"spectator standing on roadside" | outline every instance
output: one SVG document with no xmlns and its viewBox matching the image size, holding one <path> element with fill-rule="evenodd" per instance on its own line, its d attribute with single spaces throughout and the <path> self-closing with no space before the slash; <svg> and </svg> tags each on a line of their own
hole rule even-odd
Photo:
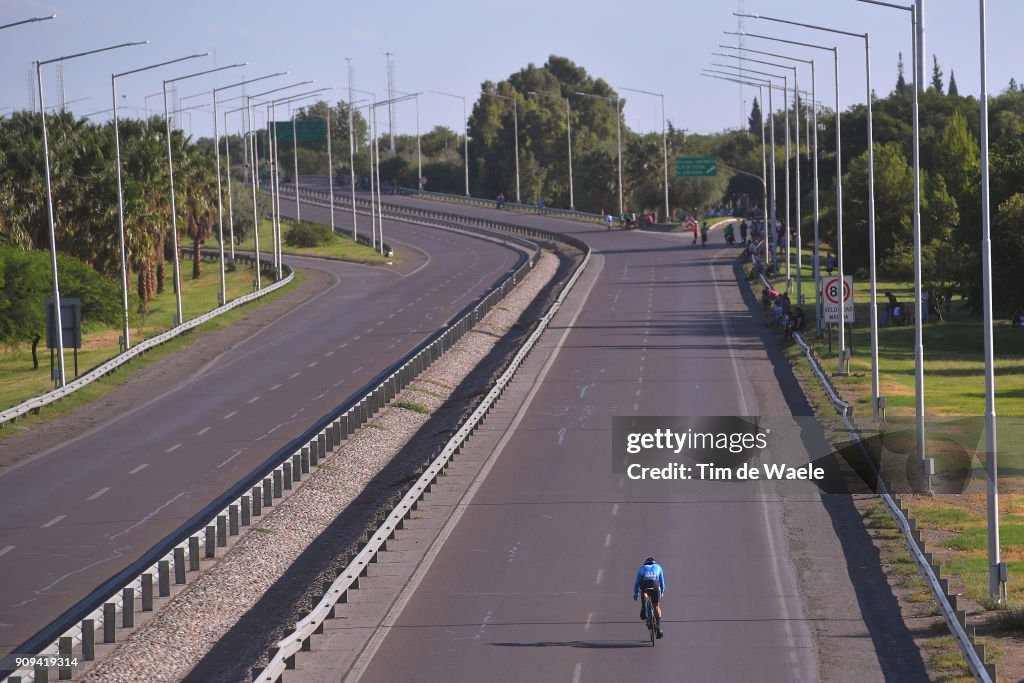
<svg viewBox="0 0 1024 683">
<path fill-rule="evenodd" d="M 887 299 L 887 303 L 885 309 L 885 314 L 883 322 L 883 327 L 888 326 L 894 315 L 894 311 L 897 304 L 897 298 L 890 292 L 886 291 L 884 295 Z"/>
<path fill-rule="evenodd" d="M 927 288 L 922 290 L 921 297 L 921 303 L 920 301 L 922 316 L 922 323 L 929 323 L 930 293 Z"/>
<path fill-rule="evenodd" d="M 740 232 L 741 240 L 746 244 L 748 233 L 748 225 L 745 219 L 740 223 Z"/>
<path fill-rule="evenodd" d="M 826 259 L 825 264 L 828 276 L 831 277 L 832 273 L 836 266 L 836 260 L 833 254 L 829 252 Z"/>
</svg>

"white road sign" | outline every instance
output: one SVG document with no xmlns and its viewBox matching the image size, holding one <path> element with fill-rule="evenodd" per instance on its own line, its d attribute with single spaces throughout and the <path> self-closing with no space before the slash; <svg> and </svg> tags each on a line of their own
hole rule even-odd
<svg viewBox="0 0 1024 683">
<path fill-rule="evenodd" d="M 839 324 L 840 320 L 840 281 L 838 277 L 833 276 L 822 278 L 822 294 L 821 298 L 822 312 L 822 322 Z M 842 301 L 845 311 L 845 322 L 849 324 L 855 322 L 853 289 L 853 276 L 843 276 Z"/>
</svg>

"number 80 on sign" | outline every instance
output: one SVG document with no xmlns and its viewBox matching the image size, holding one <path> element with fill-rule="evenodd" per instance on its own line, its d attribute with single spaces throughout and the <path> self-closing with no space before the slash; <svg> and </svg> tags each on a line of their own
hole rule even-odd
<svg viewBox="0 0 1024 683">
<path fill-rule="evenodd" d="M 840 314 L 839 310 L 840 300 L 840 282 L 838 277 L 827 277 L 822 279 L 822 290 L 823 294 L 821 298 L 822 314 L 822 321 L 828 323 L 839 323 Z M 842 290 L 842 302 L 844 309 L 845 322 L 849 324 L 855 322 L 853 289 L 853 276 L 844 276 Z"/>
</svg>

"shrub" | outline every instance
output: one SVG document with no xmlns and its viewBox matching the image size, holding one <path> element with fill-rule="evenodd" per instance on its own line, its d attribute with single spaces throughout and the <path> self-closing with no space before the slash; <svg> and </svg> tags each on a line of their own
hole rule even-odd
<svg viewBox="0 0 1024 683">
<path fill-rule="evenodd" d="M 284 235 L 284 242 L 288 247 L 303 248 L 315 247 L 327 244 L 333 239 L 333 235 L 329 226 L 304 222 L 292 226 Z"/>
</svg>

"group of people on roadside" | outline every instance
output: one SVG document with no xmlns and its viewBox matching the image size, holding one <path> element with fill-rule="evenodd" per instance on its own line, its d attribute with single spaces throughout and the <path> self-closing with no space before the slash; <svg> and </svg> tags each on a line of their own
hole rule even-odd
<svg viewBox="0 0 1024 683">
<path fill-rule="evenodd" d="M 785 340 L 791 340 L 795 332 L 803 332 L 806 322 L 805 313 L 799 305 L 792 305 L 787 292 L 781 293 L 769 287 L 764 287 L 762 291 L 762 305 L 768 312 L 766 319 L 766 326 L 778 325 L 783 328 Z"/>
</svg>

